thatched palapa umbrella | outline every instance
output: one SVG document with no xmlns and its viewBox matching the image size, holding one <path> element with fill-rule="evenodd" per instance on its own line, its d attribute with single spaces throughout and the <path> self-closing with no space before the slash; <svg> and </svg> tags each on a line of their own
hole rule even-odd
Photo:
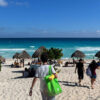
<svg viewBox="0 0 100 100">
<path fill-rule="evenodd" d="M 19 58 L 22 59 L 23 59 L 23 68 L 24 66 L 24 59 L 31 59 L 31 56 L 25 51 L 21 51 L 23 52 L 19 54 Z"/>
<path fill-rule="evenodd" d="M 47 50 L 44 46 L 39 47 L 34 53 L 33 52 L 32 58 L 40 58 L 41 54 Z"/>
<path fill-rule="evenodd" d="M 13 59 L 17 59 L 17 63 L 19 58 L 20 53 L 16 53 L 13 55 Z"/>
<path fill-rule="evenodd" d="M 96 58 L 97 56 L 100 60 L 100 51 L 98 51 L 95 55 Z"/>
<path fill-rule="evenodd" d="M 77 50 L 70 56 L 73 57 L 80 58 L 84 58 L 85 56 L 86 55 L 82 52 L 78 50 Z"/>
<path fill-rule="evenodd" d="M 19 57 L 20 53 L 16 53 L 13 55 L 13 59 L 19 59 Z"/>
<path fill-rule="evenodd" d="M 19 58 L 26 59 L 31 59 L 31 56 L 25 51 L 21 51 L 23 52 L 19 54 Z"/>
</svg>

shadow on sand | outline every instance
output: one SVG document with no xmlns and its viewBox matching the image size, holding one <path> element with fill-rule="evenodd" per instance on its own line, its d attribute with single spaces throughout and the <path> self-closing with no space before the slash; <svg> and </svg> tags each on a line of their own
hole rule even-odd
<svg viewBox="0 0 100 100">
<path fill-rule="evenodd" d="M 58 81 L 61 83 L 66 86 L 77 87 L 75 86 L 79 87 L 88 88 L 89 90 L 89 86 L 83 85 L 78 85 L 78 84 L 74 82 L 62 81 Z"/>
<path fill-rule="evenodd" d="M 11 71 L 14 73 L 22 73 L 22 76 L 16 77 L 11 79 L 17 79 L 28 78 L 33 78 L 33 76 L 26 76 L 28 77 L 23 76 L 23 72 L 25 71 Z"/>
<path fill-rule="evenodd" d="M 6 67 L 11 67 L 11 65 L 3 65 Z"/>
<path fill-rule="evenodd" d="M 28 78 L 32 78 L 34 77 L 30 77 L 18 76 L 20 77 L 10 78 L 13 79 L 24 79 Z"/>
<path fill-rule="evenodd" d="M 11 79 L 16 79 L 23 78 L 27 78 L 23 76 L 23 72 L 25 71 L 12 71 L 12 73 L 22 73 L 22 76 L 16 77 Z"/>
<path fill-rule="evenodd" d="M 12 73 L 23 73 L 25 71 L 12 71 Z"/>
</svg>

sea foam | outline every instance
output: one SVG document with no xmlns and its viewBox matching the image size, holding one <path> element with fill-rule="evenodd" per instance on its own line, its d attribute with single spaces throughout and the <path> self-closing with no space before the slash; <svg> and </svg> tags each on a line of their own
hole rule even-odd
<svg viewBox="0 0 100 100">
<path fill-rule="evenodd" d="M 100 47 L 80 47 L 78 48 L 77 49 L 77 50 L 84 51 L 99 51 L 100 49 Z"/>
<path fill-rule="evenodd" d="M 90 56 L 94 56 L 96 54 L 94 53 L 88 53 L 84 55 Z"/>
<path fill-rule="evenodd" d="M 36 46 L 30 46 L 30 48 L 34 48 Z"/>
<path fill-rule="evenodd" d="M 14 48 L 10 49 L 0 49 L 0 51 L 22 51 L 26 49 L 24 48 Z"/>
</svg>

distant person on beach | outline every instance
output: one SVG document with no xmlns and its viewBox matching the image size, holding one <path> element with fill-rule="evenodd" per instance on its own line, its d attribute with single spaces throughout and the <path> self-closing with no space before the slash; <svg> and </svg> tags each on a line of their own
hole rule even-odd
<svg viewBox="0 0 100 100">
<path fill-rule="evenodd" d="M 0 59 L 0 72 L 1 70 L 2 65 L 1 67 L 1 65 L 2 61 Z"/>
<path fill-rule="evenodd" d="M 15 59 L 14 66 L 15 68 L 17 65 L 17 61 Z"/>
<path fill-rule="evenodd" d="M 14 66 L 14 64 L 11 64 L 11 68 L 15 67 Z"/>
<path fill-rule="evenodd" d="M 77 62 L 76 61 L 73 57 L 73 68 L 75 66 Z"/>
<path fill-rule="evenodd" d="M 81 85 L 81 82 L 84 77 L 84 70 L 85 72 L 84 66 L 84 62 L 81 58 L 77 64 L 76 63 L 75 74 L 77 70 L 79 82 L 79 85 Z"/>
<path fill-rule="evenodd" d="M 24 59 L 21 59 L 20 62 L 20 66 L 23 67 L 24 67 Z"/>
<path fill-rule="evenodd" d="M 38 65 L 41 65 L 41 60 L 37 59 L 39 60 L 35 63 Z"/>
<path fill-rule="evenodd" d="M 35 64 L 34 63 L 33 59 L 31 62 L 31 65 Z"/>
<path fill-rule="evenodd" d="M 14 65 L 18 64 L 17 63 L 15 59 Z"/>
<path fill-rule="evenodd" d="M 91 71 L 92 76 L 91 77 L 91 88 L 94 89 L 94 83 L 96 80 L 97 75 L 96 74 L 96 69 L 100 69 L 99 65 L 97 64 L 95 60 L 93 60 L 90 64 L 89 66 Z"/>
<path fill-rule="evenodd" d="M 21 58 L 20 61 L 20 66 L 22 67 L 23 62 Z"/>
<path fill-rule="evenodd" d="M 32 85 L 30 89 L 29 95 L 32 96 L 32 89 L 34 86 L 38 78 L 40 79 L 40 89 L 42 97 L 42 100 L 55 100 L 55 96 L 49 96 L 47 92 L 48 91 L 47 88 L 46 83 L 44 79 L 45 76 L 49 75 L 49 65 L 47 64 L 48 58 L 48 54 L 47 53 L 43 53 L 41 56 L 41 60 L 43 64 L 44 65 L 42 65 L 39 67 L 38 68 L 36 71 L 35 78 L 33 80 Z M 52 75 L 53 73 L 56 79 L 57 77 L 57 76 L 55 71 L 53 67 L 52 68 Z"/>
<path fill-rule="evenodd" d="M 99 67 L 100 65 L 100 58 L 98 62 L 97 63 Z"/>
<path fill-rule="evenodd" d="M 24 68 L 24 59 L 22 59 L 23 66 Z"/>
</svg>

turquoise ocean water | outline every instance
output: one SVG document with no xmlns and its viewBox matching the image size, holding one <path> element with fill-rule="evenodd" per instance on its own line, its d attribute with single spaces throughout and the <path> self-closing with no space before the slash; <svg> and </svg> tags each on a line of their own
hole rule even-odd
<svg viewBox="0 0 100 100">
<path fill-rule="evenodd" d="M 31 56 L 37 48 L 41 46 L 45 46 L 47 48 L 53 47 L 55 48 L 59 48 L 63 49 L 63 54 L 64 54 L 63 58 L 70 58 L 71 54 L 76 50 L 80 50 L 84 52 L 86 54 L 86 58 L 93 58 L 93 56 L 94 56 L 96 52 L 100 50 L 100 39 L 98 38 L 28 38 L 20 39 L 22 38 L 18 39 L 12 39 L 8 38 L 10 39 L 0 39 L 0 55 L 6 58 L 13 58 L 11 57 L 15 54 L 13 53 L 19 52 L 19 53 L 24 50 L 26 50 Z"/>
</svg>

